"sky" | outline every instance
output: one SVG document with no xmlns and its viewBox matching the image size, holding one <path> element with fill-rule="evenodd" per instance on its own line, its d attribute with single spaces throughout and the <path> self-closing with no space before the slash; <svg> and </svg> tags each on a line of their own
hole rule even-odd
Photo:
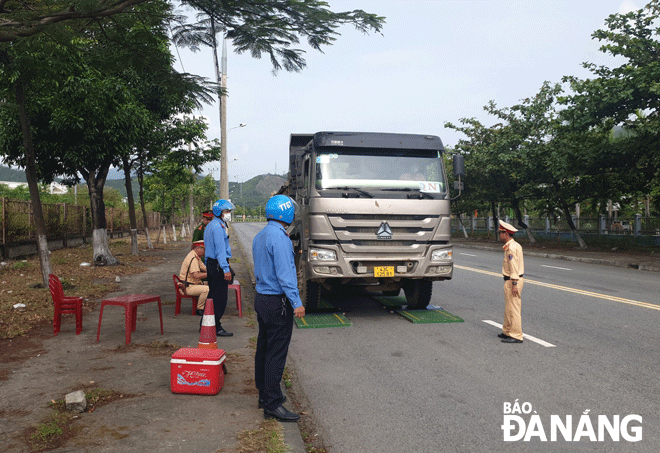
<svg viewBox="0 0 660 453">
<path fill-rule="evenodd" d="M 282 70 L 273 75 L 269 58 L 255 59 L 249 54 L 236 54 L 227 40 L 227 121 L 228 175 L 231 182 L 242 182 L 264 173 L 285 173 L 288 169 L 288 147 L 290 134 L 330 131 L 392 132 L 438 135 L 447 147 L 454 146 L 463 135 L 444 127 L 445 121 L 458 125 L 461 118 L 476 118 L 486 125 L 492 125 L 495 119 L 484 112 L 483 106 L 492 100 L 500 107 L 509 107 L 538 92 L 544 81 L 559 83 L 566 74 L 588 79 L 592 74 L 582 67 L 583 61 L 612 66 L 613 61 L 598 50 L 601 44 L 590 35 L 603 27 L 608 15 L 640 9 L 648 2 L 641 0 L 328 0 L 332 11 L 363 10 L 386 18 L 382 33 L 364 34 L 347 25 L 340 28 L 341 36 L 321 53 L 301 43 L 299 47 L 305 50 L 306 68 L 296 74 Z M 177 59 L 175 69 L 215 79 L 211 49 L 205 48 L 196 53 L 184 48 L 172 49 Z M 220 138 L 219 108 L 216 102 L 197 113 L 209 118 L 209 139 Z M 220 179 L 220 162 L 205 166 L 205 173 Z"/>
</svg>

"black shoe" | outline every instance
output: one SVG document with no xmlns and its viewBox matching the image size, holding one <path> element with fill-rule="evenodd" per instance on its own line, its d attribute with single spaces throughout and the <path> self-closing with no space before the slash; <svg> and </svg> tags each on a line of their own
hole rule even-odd
<svg viewBox="0 0 660 453">
<path fill-rule="evenodd" d="M 263 402 L 264 401 L 260 400 L 258 402 L 258 409 L 263 409 Z M 286 396 L 283 396 L 283 399 L 280 404 L 284 404 L 287 400 Z"/>
<path fill-rule="evenodd" d="M 502 342 L 507 343 L 523 343 L 523 341 L 512 337 L 508 337 L 501 340 Z"/>
<path fill-rule="evenodd" d="M 203 316 L 204 314 L 204 310 L 200 309 L 197 309 L 196 311 L 196 315 L 199 316 Z"/>
<path fill-rule="evenodd" d="M 296 414 L 289 411 L 280 405 L 279 407 L 273 410 L 264 409 L 264 418 L 268 419 L 270 418 L 274 418 L 280 421 L 285 422 L 294 422 L 300 419 L 300 415 Z"/>
<path fill-rule="evenodd" d="M 233 336 L 233 332 L 229 332 L 222 328 L 220 328 L 216 331 L 216 335 L 218 336 L 227 337 Z"/>
<path fill-rule="evenodd" d="M 498 337 L 503 339 L 507 338 L 511 338 L 511 337 L 503 333 L 501 333 L 497 335 Z"/>
</svg>

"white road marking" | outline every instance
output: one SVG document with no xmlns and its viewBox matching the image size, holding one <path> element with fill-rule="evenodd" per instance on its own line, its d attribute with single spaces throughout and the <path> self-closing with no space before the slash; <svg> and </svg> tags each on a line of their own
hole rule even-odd
<svg viewBox="0 0 660 453">
<path fill-rule="evenodd" d="M 523 334 L 523 338 L 526 340 L 529 340 L 537 343 L 545 347 L 556 347 L 556 345 L 547 342 L 543 340 L 537 338 L 528 334 Z M 494 326 L 500 329 L 502 329 L 503 325 L 490 320 L 483 320 L 483 322 Z"/>
<path fill-rule="evenodd" d="M 461 255 L 473 257 L 477 257 L 477 255 L 470 254 L 464 253 L 458 253 Z"/>
<path fill-rule="evenodd" d="M 561 267 L 552 266 L 546 265 L 542 265 L 542 267 L 545 267 L 555 269 L 571 271 L 572 269 Z"/>
</svg>

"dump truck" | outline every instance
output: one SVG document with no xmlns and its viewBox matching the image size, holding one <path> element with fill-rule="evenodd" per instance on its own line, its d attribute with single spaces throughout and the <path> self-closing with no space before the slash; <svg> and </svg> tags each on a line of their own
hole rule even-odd
<svg viewBox="0 0 660 453">
<path fill-rule="evenodd" d="M 387 296 L 397 296 L 403 289 L 408 308 L 422 309 L 427 307 L 431 299 L 433 282 L 452 279 L 453 263 L 450 224 L 450 196 L 444 162 L 445 149 L 439 137 L 432 135 L 348 132 L 319 132 L 312 134 L 292 134 L 290 138 L 290 166 L 287 182 L 279 192 L 289 195 L 298 205 L 295 219 L 288 229 L 294 247 L 300 294 L 306 309 L 312 311 L 318 308 L 322 291 L 334 291 L 347 285 L 360 285 L 370 292 L 379 292 Z M 462 156 L 456 154 L 452 163 L 460 186 L 460 177 L 464 174 Z"/>
</svg>

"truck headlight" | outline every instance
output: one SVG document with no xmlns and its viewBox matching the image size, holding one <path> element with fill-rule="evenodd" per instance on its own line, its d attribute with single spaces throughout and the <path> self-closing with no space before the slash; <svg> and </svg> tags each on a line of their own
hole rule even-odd
<svg viewBox="0 0 660 453">
<path fill-rule="evenodd" d="M 439 249 L 441 250 L 436 250 L 432 252 L 431 259 L 431 261 L 443 261 L 452 260 L 453 254 L 452 250 L 451 250 Z"/>
<path fill-rule="evenodd" d="M 332 261 L 336 261 L 336 253 L 330 250 L 316 249 L 309 249 L 309 260 Z"/>
</svg>

